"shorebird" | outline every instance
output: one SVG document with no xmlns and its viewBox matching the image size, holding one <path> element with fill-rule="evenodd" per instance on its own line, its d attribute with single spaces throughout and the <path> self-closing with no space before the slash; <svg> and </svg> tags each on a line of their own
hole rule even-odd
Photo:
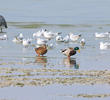
<svg viewBox="0 0 110 100">
<path fill-rule="evenodd" d="M 4 28 L 8 28 L 7 25 L 7 23 L 4 17 L 0 15 L 0 26 L 1 34 L 3 32 L 2 29 Z"/>
</svg>

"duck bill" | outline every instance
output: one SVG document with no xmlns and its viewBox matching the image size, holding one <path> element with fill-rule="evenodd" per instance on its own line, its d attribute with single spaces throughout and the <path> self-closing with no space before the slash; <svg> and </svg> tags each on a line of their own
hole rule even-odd
<svg viewBox="0 0 110 100">
<path fill-rule="evenodd" d="M 80 53 L 80 50 L 77 51 Z"/>
</svg>

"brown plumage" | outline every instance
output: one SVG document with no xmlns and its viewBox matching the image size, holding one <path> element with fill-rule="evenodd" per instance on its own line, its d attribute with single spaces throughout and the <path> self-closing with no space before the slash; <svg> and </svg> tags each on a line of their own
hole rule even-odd
<svg viewBox="0 0 110 100">
<path fill-rule="evenodd" d="M 42 56 L 47 53 L 47 46 L 45 45 L 40 46 L 42 47 L 35 48 L 35 51 L 39 57 L 41 54 Z"/>
</svg>

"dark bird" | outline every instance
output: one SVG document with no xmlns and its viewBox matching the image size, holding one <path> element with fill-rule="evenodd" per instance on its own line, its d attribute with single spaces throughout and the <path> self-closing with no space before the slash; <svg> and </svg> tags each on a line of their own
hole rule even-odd
<svg viewBox="0 0 110 100">
<path fill-rule="evenodd" d="M 0 15 L 0 27 L 1 33 L 3 28 L 8 28 L 7 25 L 6 21 L 4 17 Z"/>
<path fill-rule="evenodd" d="M 70 47 L 68 48 L 61 51 L 64 55 L 66 55 L 70 60 L 70 56 L 72 56 L 76 54 L 78 50 L 79 53 L 80 51 L 79 47 L 72 48 Z"/>
<path fill-rule="evenodd" d="M 39 57 L 41 54 L 42 56 L 47 53 L 47 46 L 45 44 L 37 48 L 35 48 L 35 51 Z"/>
</svg>

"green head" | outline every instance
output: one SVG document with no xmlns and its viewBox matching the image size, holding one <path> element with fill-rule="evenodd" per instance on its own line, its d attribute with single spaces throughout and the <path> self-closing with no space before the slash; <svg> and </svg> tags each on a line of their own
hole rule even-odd
<svg viewBox="0 0 110 100">
<path fill-rule="evenodd" d="M 80 51 L 79 47 L 75 47 L 74 50 L 80 52 Z"/>
</svg>

